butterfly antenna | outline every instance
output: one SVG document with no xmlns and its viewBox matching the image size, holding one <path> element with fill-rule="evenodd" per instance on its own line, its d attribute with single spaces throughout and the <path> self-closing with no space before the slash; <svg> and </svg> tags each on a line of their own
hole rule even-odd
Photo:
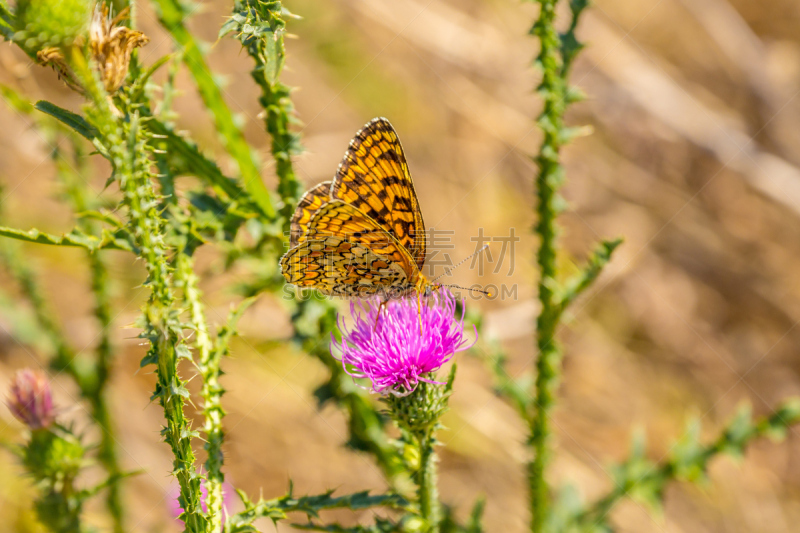
<svg viewBox="0 0 800 533">
<path fill-rule="evenodd" d="M 477 255 L 481 253 L 485 250 L 489 248 L 489 244 L 488 243 L 473 253 L 463 259 L 454 266 L 449 268 L 443 273 L 432 280 L 431 279 L 431 283 L 435 282 L 435 281 L 444 276 L 448 275 L 459 266 L 468 260 Z"/>
<path fill-rule="evenodd" d="M 441 287 L 454 288 L 463 290 L 468 291 L 471 293 L 474 291 L 482 294 L 490 298 L 495 294 L 490 291 L 481 288 L 471 287 L 469 288 L 456 285 L 441 285 Z"/>
</svg>

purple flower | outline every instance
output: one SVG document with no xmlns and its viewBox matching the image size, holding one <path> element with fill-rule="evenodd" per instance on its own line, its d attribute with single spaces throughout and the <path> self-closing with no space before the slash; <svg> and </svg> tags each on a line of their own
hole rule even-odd
<svg viewBox="0 0 800 533">
<path fill-rule="evenodd" d="M 7 399 L 6 404 L 13 415 L 31 429 L 35 430 L 50 426 L 55 421 L 55 410 L 53 405 L 50 385 L 46 376 L 41 372 L 26 368 L 18 371 L 15 375 L 10 388 L 10 395 Z"/>
<path fill-rule="evenodd" d="M 333 340 L 331 347 L 337 346 L 341 351 L 341 360 L 345 371 L 355 378 L 370 378 L 373 392 L 382 393 L 390 392 L 399 396 L 406 395 L 413 391 L 420 381 L 437 384 L 441 384 L 423 376 L 437 370 L 457 353 L 471 347 L 464 337 L 464 318 L 463 307 L 460 319 L 455 318 L 456 299 L 443 288 L 436 292 L 429 303 L 423 303 L 419 309 L 416 297 L 388 301 L 384 305 L 379 298 L 370 299 L 358 309 L 351 301 L 351 313 L 354 323 L 351 329 L 347 329 L 341 316 L 338 324 L 343 337 L 341 343 Z"/>
</svg>

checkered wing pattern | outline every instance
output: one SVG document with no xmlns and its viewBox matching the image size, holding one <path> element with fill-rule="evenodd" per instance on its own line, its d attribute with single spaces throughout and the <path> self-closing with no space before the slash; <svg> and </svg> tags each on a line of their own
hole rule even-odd
<svg viewBox="0 0 800 533">
<path fill-rule="evenodd" d="M 330 201 L 330 196 L 331 182 L 325 182 L 318 185 L 305 193 L 299 202 L 291 220 L 290 233 L 290 247 L 294 247 L 306 239 L 309 233 L 309 224 L 313 216 L 320 207 Z"/>
<path fill-rule="evenodd" d="M 420 271 L 424 264 L 426 249 L 424 224 L 406 160 L 396 132 L 386 119 L 375 118 L 356 134 L 349 147 L 333 181 L 319 184 L 302 197 L 291 220 L 290 251 L 281 258 L 282 272 L 288 283 L 303 287 L 315 288 L 326 294 L 346 296 L 367 296 L 389 289 L 411 290 L 426 282 Z"/>
<path fill-rule="evenodd" d="M 407 250 L 421 272 L 425 259 L 426 249 L 425 228 L 419 204 L 403 150 L 397 134 L 386 118 L 376 118 L 369 122 L 353 139 L 339 167 L 332 185 L 331 198 L 353 205 L 377 222 Z"/>
<path fill-rule="evenodd" d="M 326 294 L 342 296 L 368 296 L 390 289 L 410 290 L 413 286 L 410 281 L 415 268 L 409 255 L 392 236 L 387 234 L 377 223 L 351 205 L 336 200 L 320 207 L 315 213 L 308 225 L 308 235 L 280 259 L 282 270 L 287 282 L 302 287 L 315 288 Z"/>
</svg>

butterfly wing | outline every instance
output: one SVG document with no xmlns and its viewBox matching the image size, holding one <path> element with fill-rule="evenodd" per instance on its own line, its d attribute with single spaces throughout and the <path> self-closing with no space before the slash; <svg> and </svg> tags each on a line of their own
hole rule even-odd
<svg viewBox="0 0 800 533">
<path fill-rule="evenodd" d="M 357 208 L 395 238 L 411 258 L 419 271 L 423 268 L 426 252 L 426 240 L 424 223 L 412 180 L 400 141 L 392 125 L 384 118 L 375 118 L 354 136 L 339 167 L 331 188 L 331 200 L 340 200 Z"/>
<path fill-rule="evenodd" d="M 306 192 L 300 200 L 294 213 L 291 220 L 290 231 L 290 247 L 294 247 L 300 242 L 306 239 L 308 232 L 308 226 L 313 216 L 321 206 L 330 200 L 330 196 L 331 182 L 323 182 Z"/>
<path fill-rule="evenodd" d="M 323 205 L 315 212 L 308 224 L 308 235 L 281 258 L 282 272 L 288 283 L 303 287 L 315 288 L 326 294 L 349 296 L 367 296 L 389 288 L 405 290 L 413 286 L 418 271 L 412 259 L 404 247 L 373 220 L 355 207 L 340 201 L 334 201 Z"/>
</svg>

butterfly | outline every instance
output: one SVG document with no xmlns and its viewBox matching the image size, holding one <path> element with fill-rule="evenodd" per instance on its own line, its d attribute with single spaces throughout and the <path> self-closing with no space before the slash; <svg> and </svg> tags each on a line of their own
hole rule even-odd
<svg viewBox="0 0 800 533">
<path fill-rule="evenodd" d="M 375 118 L 358 131 L 349 146 L 333 180 L 319 184 L 302 197 L 291 220 L 290 249 L 280 260 L 282 272 L 288 283 L 303 288 L 313 288 L 327 295 L 350 297 L 367 297 L 379 294 L 388 299 L 415 293 L 428 295 L 440 286 L 432 284 L 422 273 L 426 254 L 425 227 L 418 200 L 398 134 L 386 118 Z"/>
</svg>

